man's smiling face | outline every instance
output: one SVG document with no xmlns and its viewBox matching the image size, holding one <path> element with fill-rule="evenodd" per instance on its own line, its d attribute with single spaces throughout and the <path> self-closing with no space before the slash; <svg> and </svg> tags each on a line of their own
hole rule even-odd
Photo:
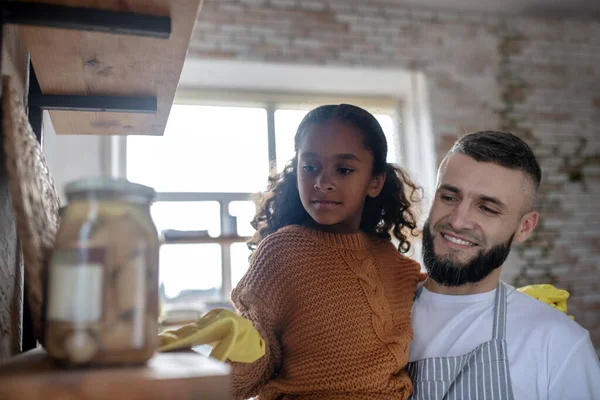
<svg viewBox="0 0 600 400">
<path fill-rule="evenodd" d="M 518 242 L 526 240 L 532 231 L 524 225 L 528 224 L 530 213 L 524 213 L 528 203 L 527 190 L 530 183 L 526 175 L 519 170 L 511 169 L 493 163 L 479 162 L 464 154 L 454 153 L 446 158 L 439 169 L 436 193 L 429 216 L 424 228 L 423 243 L 424 262 L 433 280 L 441 280 L 440 284 L 459 285 L 480 280 L 502 265 L 508 255 L 513 239 Z"/>
</svg>

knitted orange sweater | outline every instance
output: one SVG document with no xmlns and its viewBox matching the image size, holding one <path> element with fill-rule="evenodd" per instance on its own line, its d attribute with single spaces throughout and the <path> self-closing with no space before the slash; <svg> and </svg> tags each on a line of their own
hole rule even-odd
<svg viewBox="0 0 600 400">
<path fill-rule="evenodd" d="M 407 399 L 413 390 L 405 369 L 412 334 L 410 319 L 412 303 L 419 277 L 419 267 L 417 263 L 399 254 L 390 241 L 364 234 L 331 234 L 298 226 L 288 226 L 265 238 L 253 255 L 249 270 L 232 293 L 232 301 L 242 316 L 251 320 L 267 344 L 266 355 L 252 364 L 233 363 L 234 397 L 239 400 L 258 395 L 261 400 L 276 399 Z"/>
</svg>

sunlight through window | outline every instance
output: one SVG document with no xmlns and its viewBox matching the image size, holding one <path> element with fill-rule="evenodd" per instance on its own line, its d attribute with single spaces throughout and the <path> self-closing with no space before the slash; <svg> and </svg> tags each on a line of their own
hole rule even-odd
<svg viewBox="0 0 600 400">
<path fill-rule="evenodd" d="M 160 278 L 163 294 L 169 301 L 169 309 L 200 309 L 202 304 L 213 304 L 228 298 L 230 289 L 236 285 L 246 272 L 250 253 L 244 240 L 255 233 L 250 223 L 255 213 L 255 205 L 249 198 L 251 194 L 266 189 L 269 166 L 268 120 L 266 108 L 183 105 L 173 105 L 164 136 L 131 136 L 127 138 L 126 155 L 126 175 L 129 180 L 151 186 L 160 194 L 170 194 L 169 200 L 156 201 L 152 206 L 151 213 L 159 231 L 174 230 L 194 233 L 195 237 L 179 242 L 170 240 L 160 248 Z M 299 109 L 276 109 L 273 114 L 275 137 L 275 155 L 279 172 L 294 155 L 294 136 L 298 126 L 308 111 Z M 396 162 L 396 129 L 392 115 L 376 114 L 389 142 L 388 162 Z M 222 221 L 229 221 L 234 237 L 221 227 Z"/>
</svg>

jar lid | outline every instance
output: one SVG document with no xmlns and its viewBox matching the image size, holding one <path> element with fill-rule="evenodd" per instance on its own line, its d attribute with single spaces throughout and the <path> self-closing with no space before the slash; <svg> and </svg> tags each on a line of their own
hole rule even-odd
<svg viewBox="0 0 600 400">
<path fill-rule="evenodd" d="M 156 194 L 154 189 L 150 187 L 129 181 L 125 179 L 103 178 L 87 178 L 70 182 L 66 185 L 65 190 L 68 200 L 76 198 L 86 197 L 90 196 L 119 198 L 123 197 L 128 198 L 132 197 L 145 200 L 150 203 L 154 198 Z"/>
</svg>

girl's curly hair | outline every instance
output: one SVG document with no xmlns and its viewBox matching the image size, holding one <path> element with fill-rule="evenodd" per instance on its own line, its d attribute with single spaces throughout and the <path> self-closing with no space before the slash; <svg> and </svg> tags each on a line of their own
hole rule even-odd
<svg viewBox="0 0 600 400">
<path fill-rule="evenodd" d="M 256 232 L 248 243 L 249 250 L 254 251 L 262 239 L 283 227 L 294 224 L 302 225 L 311 219 L 301 202 L 297 184 L 297 171 L 299 143 L 310 126 L 327 122 L 333 120 L 353 126 L 363 134 L 366 147 L 372 152 L 374 160 L 373 175 L 385 173 L 385 182 L 381 193 L 375 198 L 367 197 L 361 217 L 360 229 L 367 233 L 372 233 L 384 238 L 391 239 L 390 231 L 399 242 L 398 249 L 403 254 L 410 250 L 410 236 L 417 236 L 417 220 L 422 191 L 402 168 L 386 162 L 387 152 L 387 142 L 383 131 L 378 121 L 371 113 L 357 106 L 341 104 L 339 105 L 324 105 L 310 111 L 304 118 L 298 128 L 294 139 L 296 154 L 280 174 L 270 177 L 267 191 L 257 195 L 255 199 L 257 207 L 256 215 L 251 223 Z"/>
</svg>

